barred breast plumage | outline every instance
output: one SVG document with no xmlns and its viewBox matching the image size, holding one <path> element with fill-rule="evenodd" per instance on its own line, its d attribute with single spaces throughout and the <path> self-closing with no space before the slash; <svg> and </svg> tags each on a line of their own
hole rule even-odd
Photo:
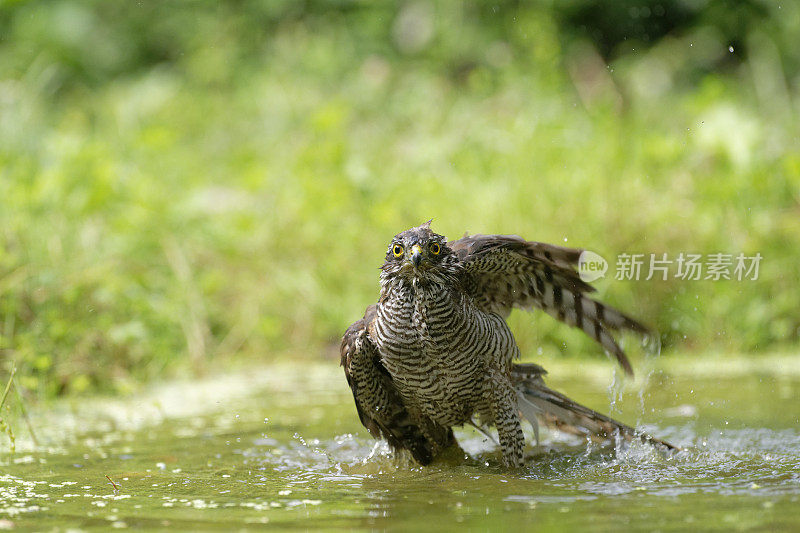
<svg viewBox="0 0 800 533">
<path fill-rule="evenodd" d="M 426 283 L 412 283 L 398 278 L 378 305 L 371 337 L 379 351 L 383 365 L 395 379 L 396 386 L 407 405 L 441 424 L 450 426 L 465 424 L 476 413 L 484 419 L 490 417 L 491 409 L 488 400 L 492 383 L 487 378 L 489 369 L 507 367 L 518 353 L 513 337 L 504 320 L 494 313 L 486 314 L 471 305 L 466 296 L 437 280 Z"/>
<path fill-rule="evenodd" d="M 616 433 L 630 439 L 636 434 L 633 429 L 575 403 L 545 386 L 541 366 L 513 364 L 520 352 L 504 319 L 511 307 L 539 307 L 559 319 L 583 329 L 616 356 L 627 371 L 631 368 L 625 355 L 611 335 L 610 330 L 648 331 L 640 323 L 584 295 L 593 290 L 576 275 L 575 266 L 580 251 L 504 236 L 471 236 L 450 243 L 430 230 L 430 222 L 397 235 L 391 242 L 381 274 L 380 302 L 368 308 L 363 318 L 349 327 L 342 341 L 342 362 L 362 422 L 375 437 L 384 436 L 395 449 L 409 449 L 416 460 L 426 465 L 443 449 L 455 444 L 451 427 L 475 422 L 496 427 L 505 465 L 521 466 L 524 443 L 520 414 L 530 421 L 538 435 L 538 419 L 565 431 L 578 432 L 597 438 L 607 438 Z M 639 437 L 671 449 L 669 444 L 645 435 Z"/>
</svg>

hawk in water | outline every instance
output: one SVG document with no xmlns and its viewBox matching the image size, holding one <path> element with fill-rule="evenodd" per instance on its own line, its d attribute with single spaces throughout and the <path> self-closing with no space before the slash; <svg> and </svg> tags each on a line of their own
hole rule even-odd
<svg viewBox="0 0 800 533">
<path fill-rule="evenodd" d="M 581 329 L 614 356 L 628 374 L 632 374 L 631 364 L 611 333 L 626 330 L 647 334 L 648 330 L 635 320 L 591 298 L 594 289 L 580 278 L 576 269 L 582 251 L 503 235 L 474 235 L 450 242 L 430 229 L 430 222 L 398 234 L 390 242 L 380 276 L 380 300 L 367 308 L 364 317 L 348 327 L 341 344 L 341 361 L 361 422 L 375 438 L 385 438 L 393 449 L 407 449 L 418 463 L 428 464 L 447 448 L 456 444 L 452 427 L 468 424 L 496 427 L 505 467 L 522 467 L 525 440 L 521 424 L 521 415 L 531 423 L 538 439 L 538 419 L 561 430 L 596 439 L 608 439 L 617 434 L 629 440 L 635 437 L 672 449 L 671 445 L 649 436 L 638 434 L 630 427 L 576 403 L 543 384 L 544 369 L 538 365 L 513 363 L 521 353 L 505 320 L 513 307 L 542 310 L 563 322 Z"/>
</svg>

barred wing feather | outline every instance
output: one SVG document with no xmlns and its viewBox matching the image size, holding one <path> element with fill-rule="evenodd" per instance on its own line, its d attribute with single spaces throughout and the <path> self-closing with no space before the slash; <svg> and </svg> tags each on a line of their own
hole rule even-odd
<svg viewBox="0 0 800 533">
<path fill-rule="evenodd" d="M 595 289 L 579 277 L 577 267 L 582 250 L 529 241 L 513 235 L 473 235 L 453 241 L 447 244 L 459 258 L 464 268 L 463 286 L 472 296 L 477 306 L 487 312 L 494 312 L 506 317 L 513 307 L 525 309 L 539 308 L 564 323 L 582 330 L 616 358 L 627 374 L 634 374 L 628 358 L 611 332 L 627 330 L 649 335 L 649 330 L 639 322 L 589 296 Z"/>
</svg>

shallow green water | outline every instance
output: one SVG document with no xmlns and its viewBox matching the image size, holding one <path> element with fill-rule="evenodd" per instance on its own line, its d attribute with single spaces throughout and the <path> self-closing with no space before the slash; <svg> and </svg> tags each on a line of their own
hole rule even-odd
<svg viewBox="0 0 800 533">
<path fill-rule="evenodd" d="M 59 404 L 32 417 L 45 444 L 35 448 L 17 423 L 18 452 L 0 454 L 0 529 L 49 529 L 129 527 L 204 529 L 252 529 L 267 524 L 288 529 L 464 528 L 481 530 L 552 529 L 600 531 L 619 528 L 652 530 L 709 529 L 800 529 L 800 373 L 793 358 L 772 358 L 756 364 L 747 361 L 662 363 L 646 382 L 610 389 L 611 371 L 598 364 L 552 363 L 550 384 L 607 413 L 613 400 L 614 415 L 690 449 L 668 458 L 644 446 L 590 446 L 576 439 L 545 432 L 541 446 L 530 448 L 530 467 L 518 472 L 503 471 L 493 443 L 472 430 L 458 433 L 467 454 L 424 469 L 392 456 L 383 445 L 375 445 L 358 423 L 351 397 L 336 363 L 295 368 L 275 367 L 193 384 L 172 384 L 129 400 Z"/>
</svg>

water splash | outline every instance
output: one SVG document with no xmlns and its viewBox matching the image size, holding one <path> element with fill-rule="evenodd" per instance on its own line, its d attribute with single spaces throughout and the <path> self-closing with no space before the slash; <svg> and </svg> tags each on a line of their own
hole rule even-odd
<svg viewBox="0 0 800 533">
<path fill-rule="evenodd" d="M 617 367 L 614 367 L 612 383 L 607 387 L 607 392 L 609 403 L 609 412 L 612 413 L 617 412 L 617 403 L 622 400 L 625 382 L 624 377 Z"/>
<path fill-rule="evenodd" d="M 783 389 L 765 381 L 752 380 L 750 371 L 723 379 L 711 371 L 703 382 L 694 366 L 680 378 L 647 392 L 647 403 L 658 407 L 679 404 L 691 389 L 697 408 L 688 419 L 683 408 L 674 408 L 670 415 L 642 416 L 647 431 L 673 442 L 695 446 L 669 457 L 638 441 L 601 446 L 573 436 L 543 430 L 541 446 L 528 449 L 528 467 L 514 473 L 503 469 L 497 445 L 472 428 L 456 429 L 456 436 L 465 453 L 454 453 L 425 468 L 415 464 L 406 454 L 393 454 L 384 442 L 373 440 L 358 424 L 349 391 L 334 367 L 327 382 L 276 380 L 247 399 L 211 404 L 209 413 L 172 417 L 164 423 L 138 425 L 106 434 L 91 427 L 91 418 L 75 413 L 76 419 L 86 420 L 85 433 L 74 435 L 55 451 L 43 448 L 21 456 L 0 455 L 0 520 L 12 521 L 17 528 L 43 530 L 55 523 L 81 529 L 100 524 L 159 529 L 163 520 L 187 520 L 202 530 L 223 523 L 232 528 L 247 528 L 247 524 L 268 522 L 275 527 L 309 528 L 324 522 L 347 528 L 417 528 L 462 520 L 469 527 L 480 528 L 490 524 L 521 528 L 535 517 L 538 521 L 578 526 L 574 521 L 612 512 L 647 529 L 672 509 L 680 524 L 684 516 L 695 516 L 692 529 L 724 523 L 732 508 L 757 517 L 770 505 L 770 515 L 785 511 L 800 495 L 800 435 L 795 425 L 799 412 L 790 395 L 783 397 L 779 391 L 800 386 L 800 378 L 781 375 Z M 593 393 L 588 404 L 602 405 L 605 393 L 589 379 L 572 377 L 569 385 Z M 121 488 L 116 496 L 104 476 L 109 475 Z M 621 402 L 616 406 L 628 417 L 631 411 Z M 264 417 L 270 418 L 266 437 Z"/>
<path fill-rule="evenodd" d="M 643 349 L 644 355 L 642 366 L 640 370 L 640 374 L 642 378 L 638 386 L 637 394 L 639 402 L 639 411 L 637 421 L 637 426 L 645 414 L 645 397 L 652 377 L 655 371 L 655 361 L 660 357 L 662 347 L 660 335 L 657 333 L 650 335 L 645 335 L 642 339 L 641 345 Z"/>
</svg>

